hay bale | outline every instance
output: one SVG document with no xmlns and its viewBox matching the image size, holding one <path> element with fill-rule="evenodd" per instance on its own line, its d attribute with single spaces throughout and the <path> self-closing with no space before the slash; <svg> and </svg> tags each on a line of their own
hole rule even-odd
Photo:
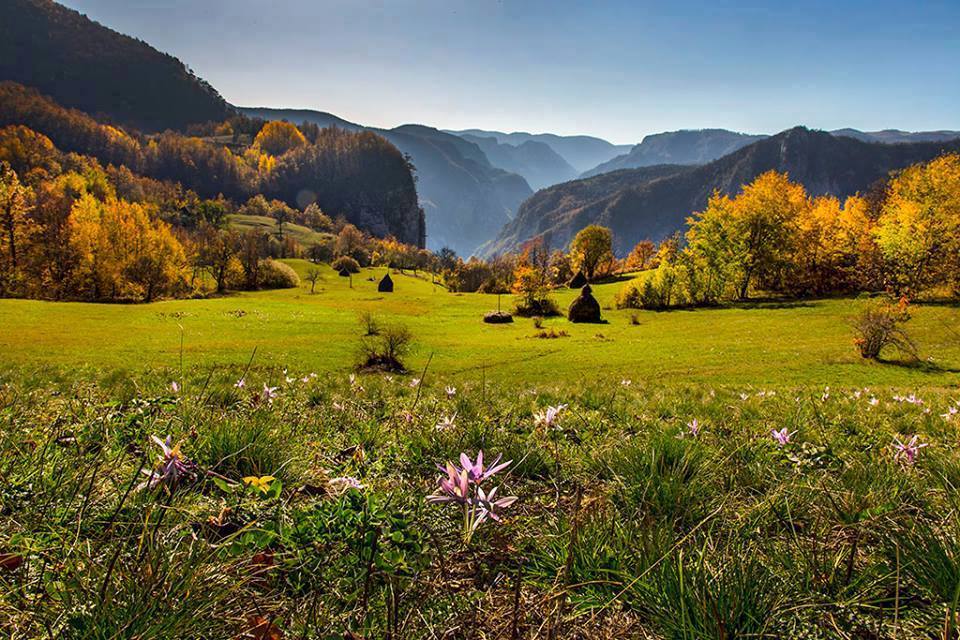
<svg viewBox="0 0 960 640">
<path fill-rule="evenodd" d="M 380 281 L 378 285 L 378 292 L 393 292 L 394 288 L 394 284 L 388 272 Z"/>
<path fill-rule="evenodd" d="M 569 288 L 581 288 L 589 283 L 581 270 L 576 273 L 571 279 L 568 284 Z"/>
<path fill-rule="evenodd" d="M 495 324 L 512 323 L 514 319 L 510 313 L 501 311 L 493 311 L 486 314 L 482 320 L 486 323 Z"/>
<path fill-rule="evenodd" d="M 580 294 L 571 304 L 568 311 L 568 320 L 575 323 L 597 323 L 601 322 L 601 309 L 597 300 L 593 297 L 590 285 L 584 285 L 581 290 Z"/>
</svg>

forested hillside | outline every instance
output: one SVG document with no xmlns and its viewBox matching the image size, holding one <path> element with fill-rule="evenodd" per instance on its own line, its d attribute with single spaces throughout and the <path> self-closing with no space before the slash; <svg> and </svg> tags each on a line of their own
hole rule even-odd
<svg viewBox="0 0 960 640">
<path fill-rule="evenodd" d="M 550 247 L 564 247 L 582 227 L 595 223 L 613 228 L 617 254 L 624 255 L 637 242 L 644 239 L 659 241 L 680 229 L 690 212 L 702 210 L 715 190 L 732 195 L 763 172 L 774 170 L 786 173 L 814 195 L 831 194 L 841 198 L 864 191 L 891 171 L 934 158 L 943 152 L 960 150 L 960 141 L 887 145 L 865 142 L 798 127 L 760 141 L 708 164 L 669 174 L 647 168 L 624 171 L 559 185 L 543 191 L 524 203 L 517 215 L 496 240 L 484 248 L 486 254 L 514 251 L 531 239 L 540 238 Z"/>
<path fill-rule="evenodd" d="M 233 114 L 233 108 L 206 82 L 197 76 L 180 60 L 157 50 L 144 42 L 116 32 L 89 19 L 80 13 L 49 0 L 0 0 L 0 80 L 10 80 L 39 89 L 65 106 L 79 109 L 105 121 L 129 125 L 148 132 L 185 128 L 190 124 L 224 120 Z"/>
</svg>

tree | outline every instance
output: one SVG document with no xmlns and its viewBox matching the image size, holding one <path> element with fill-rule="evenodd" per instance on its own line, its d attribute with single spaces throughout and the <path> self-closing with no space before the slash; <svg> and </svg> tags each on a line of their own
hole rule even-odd
<svg viewBox="0 0 960 640">
<path fill-rule="evenodd" d="M 27 216 L 32 207 L 33 191 L 20 183 L 17 173 L 4 161 L 0 166 L 0 230 L 3 234 L 0 238 L 0 292 L 6 292 L 17 288 L 21 270 L 21 261 L 18 249 L 22 254 L 22 246 L 28 236 L 27 227 L 28 223 Z"/>
<path fill-rule="evenodd" d="M 577 269 L 582 270 L 586 278 L 591 281 L 598 277 L 602 277 L 609 274 L 612 270 L 615 260 L 612 249 L 612 234 L 611 229 L 597 225 L 589 225 L 578 232 L 570 246 L 570 252 L 574 263 Z"/>
<path fill-rule="evenodd" d="M 656 245 L 648 239 L 639 242 L 635 245 L 625 260 L 624 265 L 624 269 L 630 271 L 638 271 L 645 270 L 651 267 L 657 250 Z"/>
<path fill-rule="evenodd" d="M 280 121 L 272 121 L 265 124 L 254 140 L 253 146 L 274 157 L 281 156 L 290 151 L 307 146 L 307 140 L 297 127 L 291 123 Z"/>
<path fill-rule="evenodd" d="M 228 285 L 237 274 L 238 269 L 242 273 L 242 265 L 237 258 L 237 248 L 239 244 L 238 235 L 232 231 L 221 231 L 205 225 L 201 230 L 198 245 L 197 258 L 199 266 L 207 270 L 216 283 L 216 292 L 221 293 L 227 290 Z"/>
<path fill-rule="evenodd" d="M 549 255 L 542 242 L 535 241 L 527 244 L 523 253 L 518 259 L 513 273 L 514 279 L 510 290 L 520 298 L 517 304 L 517 312 L 521 315 L 537 315 L 541 316 L 554 315 L 558 312 L 556 305 L 549 297 L 551 282 L 549 272 Z"/>
<path fill-rule="evenodd" d="M 336 256 L 347 256 L 353 258 L 362 266 L 369 264 L 369 254 L 367 250 L 364 234 L 352 224 L 346 224 L 341 230 L 337 238 L 334 251 Z"/>
<path fill-rule="evenodd" d="M 321 279 L 321 275 L 322 273 L 320 269 L 316 267 L 310 267 L 306 274 L 306 279 L 310 282 L 311 286 L 310 292 L 312 295 L 315 291 L 315 286 L 317 281 Z"/>
<path fill-rule="evenodd" d="M 886 265 L 890 285 L 899 292 L 917 292 L 939 285 L 951 285 L 955 291 L 960 290 L 960 190 L 960 155 L 952 154 L 906 169 L 892 180 L 876 226 L 875 236 Z"/>
</svg>

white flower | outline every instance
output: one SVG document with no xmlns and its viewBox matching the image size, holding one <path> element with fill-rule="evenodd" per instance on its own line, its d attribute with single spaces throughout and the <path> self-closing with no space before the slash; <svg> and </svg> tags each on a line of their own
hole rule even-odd
<svg viewBox="0 0 960 640">
<path fill-rule="evenodd" d="M 622 379 L 620 383 L 621 386 L 625 388 L 631 386 L 632 382 L 630 379 Z"/>
<path fill-rule="evenodd" d="M 868 401 L 869 405 L 873 406 L 877 406 L 879 404 L 879 400 L 875 397 L 871 397 Z"/>
<path fill-rule="evenodd" d="M 365 487 L 357 478 L 350 476 L 346 477 L 336 477 L 331 479 L 327 482 L 327 486 L 333 493 L 338 494 L 350 489 L 361 490 Z"/>
<path fill-rule="evenodd" d="M 556 406 L 548 406 L 546 410 L 535 413 L 534 418 L 535 424 L 539 427 L 547 429 L 554 427 L 556 421 L 561 411 L 567 408 L 568 404 L 560 404 Z"/>
<path fill-rule="evenodd" d="M 413 378 L 410 382 L 409 387 L 414 388 L 418 387 L 422 379 L 418 378 Z"/>
<path fill-rule="evenodd" d="M 245 387 L 246 385 L 245 379 L 241 377 L 234 385 L 235 388 L 241 389 Z"/>
<path fill-rule="evenodd" d="M 441 421 L 435 425 L 438 431 L 446 431 L 454 429 L 456 426 L 455 422 L 456 414 L 452 416 L 444 415 Z"/>
<path fill-rule="evenodd" d="M 264 382 L 263 388 L 261 392 L 261 399 L 267 402 L 272 403 L 277 396 L 277 391 L 278 387 L 270 387 Z"/>
<path fill-rule="evenodd" d="M 177 394 L 180 392 L 180 386 L 176 381 L 172 381 L 170 384 L 170 388 L 172 392 L 172 393 Z"/>
<path fill-rule="evenodd" d="M 946 420 L 950 420 L 957 416 L 959 410 L 957 406 L 952 406 L 947 409 L 947 412 L 941 415 L 942 418 Z"/>
<path fill-rule="evenodd" d="M 445 392 L 448 398 L 448 399 L 452 399 L 457 393 L 457 391 L 456 387 L 450 386 L 446 386 L 445 388 Z"/>
</svg>

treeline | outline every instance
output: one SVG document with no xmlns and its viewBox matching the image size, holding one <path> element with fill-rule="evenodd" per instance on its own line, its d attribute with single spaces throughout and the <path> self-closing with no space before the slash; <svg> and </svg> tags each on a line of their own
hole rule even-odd
<svg viewBox="0 0 960 640">
<path fill-rule="evenodd" d="M 708 305 L 727 300 L 745 299 L 758 293 L 805 297 L 881 290 L 912 298 L 930 296 L 956 297 L 960 292 L 960 155 L 952 154 L 904 169 L 868 195 L 848 197 L 843 203 L 831 196 L 809 197 L 802 185 L 790 181 L 787 175 L 771 171 L 761 175 L 734 197 L 717 193 L 710 198 L 707 208 L 689 218 L 687 231 L 668 240 L 655 250 L 655 269 L 627 285 L 618 296 L 619 307 L 665 308 L 686 305 Z M 635 249 L 649 255 L 651 246 Z"/>
<path fill-rule="evenodd" d="M 259 193 L 301 210 L 313 203 L 335 216 L 341 216 L 370 233 L 384 237 L 391 235 L 406 243 L 422 245 L 425 235 L 423 211 L 418 206 L 412 164 L 387 140 L 370 132 L 351 132 L 278 122 L 267 123 L 240 117 L 192 129 L 205 137 L 189 136 L 169 131 L 152 136 L 101 124 L 82 112 L 64 108 L 33 90 L 11 82 L 0 83 L 0 126 L 22 125 L 47 137 L 58 149 L 96 158 L 105 165 L 122 166 L 139 175 L 178 184 L 204 198 L 223 197 L 241 202 Z"/>
</svg>

